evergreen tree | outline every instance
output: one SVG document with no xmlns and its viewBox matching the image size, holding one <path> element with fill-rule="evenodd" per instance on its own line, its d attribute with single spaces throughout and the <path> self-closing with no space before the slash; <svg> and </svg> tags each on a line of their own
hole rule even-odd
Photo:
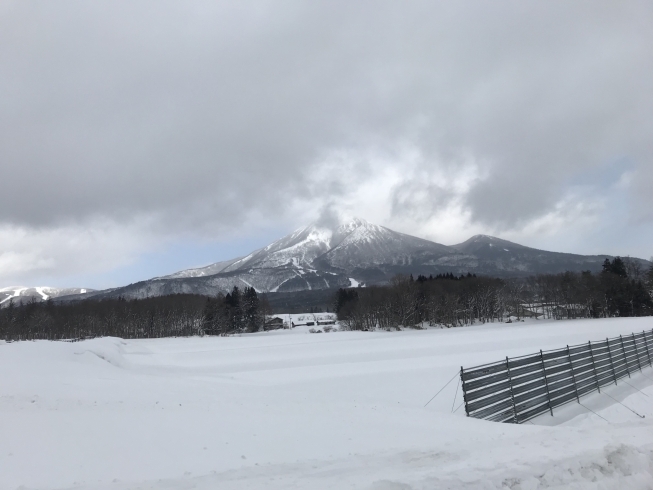
<svg viewBox="0 0 653 490">
<path fill-rule="evenodd" d="M 229 292 L 225 299 L 225 305 L 227 308 L 229 327 L 229 332 L 237 332 L 243 330 L 243 318 L 241 306 L 241 294 L 238 287 L 234 286 L 230 294 Z"/>
<path fill-rule="evenodd" d="M 343 312 L 348 305 L 350 305 L 358 300 L 358 292 L 353 289 L 346 289 L 340 288 L 337 292 L 335 301 L 334 310 L 336 314 L 340 317 L 341 312 Z"/>
<path fill-rule="evenodd" d="M 259 300 L 256 292 L 253 287 L 246 287 L 242 297 L 242 304 L 241 308 L 243 321 L 243 326 L 246 331 L 251 332 L 256 332 L 261 324 L 261 320 L 259 312 Z"/>
<path fill-rule="evenodd" d="M 620 257 L 616 257 L 611 261 L 606 258 L 602 266 L 603 268 L 603 273 L 610 273 L 623 278 L 627 278 L 628 275 L 624 261 Z"/>
</svg>

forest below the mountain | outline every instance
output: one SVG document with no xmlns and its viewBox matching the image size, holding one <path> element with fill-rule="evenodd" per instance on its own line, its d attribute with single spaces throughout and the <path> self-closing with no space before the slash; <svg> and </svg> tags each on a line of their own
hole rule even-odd
<svg viewBox="0 0 653 490">
<path fill-rule="evenodd" d="M 509 280 L 471 275 L 456 276 L 449 274 L 425 277 L 396 276 L 389 285 L 338 290 L 334 309 L 343 328 L 354 330 L 388 329 L 427 324 L 454 327 L 488 322 L 520 320 L 524 318 L 554 319 L 601 318 L 613 317 L 648 316 L 653 314 L 653 266 L 646 272 L 637 261 L 616 257 L 611 261 L 606 258 L 601 273 L 595 274 L 590 272 L 535 275 L 525 279 L 513 279 Z"/>
<path fill-rule="evenodd" d="M 603 264 L 603 271 L 597 274 L 589 272 L 540 275 L 517 279 L 503 279 L 470 275 L 397 276 L 387 285 L 323 291 L 330 297 L 331 310 L 336 311 L 341 329 L 355 330 L 398 329 L 404 327 L 420 328 L 426 325 L 454 327 L 490 322 L 517 321 L 524 318 L 557 319 L 596 318 L 653 315 L 653 268 L 644 271 L 637 262 L 616 258 Z M 199 295 L 181 294 L 130 300 L 124 298 L 67 302 L 48 301 L 17 304 L 11 302 L 0 310 L 0 338 L 6 341 L 43 339 L 50 340 L 72 340 L 105 336 L 128 338 L 153 338 L 179 336 L 225 335 L 256 332 L 267 329 L 266 318 L 283 310 L 273 307 L 266 294 L 259 294 L 252 288 L 239 289 L 235 286 L 229 293 L 208 297 Z M 302 295 L 303 304 L 307 304 L 312 296 Z M 287 292 L 280 304 L 289 304 Z"/>
</svg>

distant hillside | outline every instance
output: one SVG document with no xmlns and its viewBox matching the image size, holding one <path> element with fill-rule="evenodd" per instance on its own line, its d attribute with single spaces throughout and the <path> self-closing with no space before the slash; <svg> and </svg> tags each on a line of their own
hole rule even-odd
<svg viewBox="0 0 653 490">
<path fill-rule="evenodd" d="M 8 305 L 11 300 L 15 304 L 26 303 L 30 301 L 45 301 L 51 298 L 58 298 L 64 296 L 83 294 L 94 294 L 95 290 L 83 288 L 62 288 L 40 287 L 31 287 L 11 286 L 0 289 L 0 307 L 4 307 Z"/>
</svg>

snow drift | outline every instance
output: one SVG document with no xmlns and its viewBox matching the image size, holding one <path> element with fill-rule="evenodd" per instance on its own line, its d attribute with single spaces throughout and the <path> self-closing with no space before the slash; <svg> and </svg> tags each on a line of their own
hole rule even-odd
<svg viewBox="0 0 653 490">
<path fill-rule="evenodd" d="M 464 365 L 477 365 L 504 357 L 652 328 L 648 318 L 477 325 L 468 328 L 414 330 L 398 332 L 354 332 L 308 333 L 308 327 L 225 338 L 182 338 L 132 341 L 110 338 L 74 343 L 38 341 L 0 344 L 0 488 L 59 489 L 181 489 L 308 488 L 423 489 L 650 488 L 653 481 L 653 379 L 637 373 L 623 385 L 604 388 L 618 403 L 601 392 L 585 396 L 582 401 L 593 413 L 574 403 L 520 425 L 502 424 L 466 418 L 462 409 L 454 411 L 462 399 L 454 381 L 425 408 L 426 402 Z M 634 415 L 626 407 L 647 416 L 644 420 Z"/>
</svg>

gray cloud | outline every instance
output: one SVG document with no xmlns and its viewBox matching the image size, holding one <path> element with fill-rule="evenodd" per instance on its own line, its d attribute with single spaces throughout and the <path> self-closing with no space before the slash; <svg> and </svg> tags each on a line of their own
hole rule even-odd
<svg viewBox="0 0 653 490">
<path fill-rule="evenodd" d="M 462 200 L 473 222 L 498 229 L 515 229 L 549 212 L 564 197 L 572 180 L 625 156 L 632 160 L 635 217 L 651 220 L 652 198 L 653 60 L 651 56 L 653 9 L 649 3 L 577 2 L 522 3 L 412 2 L 57 2 L 35 3 L 14 1 L 0 9 L 0 166 L 0 221 L 28 227 L 55 227 L 64 222 L 89 223 L 98 216 L 119 221 L 140 215 L 157 217 L 158 234 L 200 229 L 209 233 L 236 226 L 252 213 L 274 220 L 288 214 L 331 153 L 374 151 L 401 166 L 402 147 L 420 153 L 420 175 L 427 175 L 433 199 L 423 192 L 409 193 L 419 182 L 397 180 L 392 215 L 416 215 L 417 208 L 446 206 L 447 189 L 436 180 L 440 172 L 464 172 L 471 158 L 480 174 Z M 357 189 L 343 175 L 331 176 L 331 192 L 344 199 Z M 333 198 L 309 200 L 315 210 Z M 367 172 L 353 172 L 364 181 Z"/>
</svg>

